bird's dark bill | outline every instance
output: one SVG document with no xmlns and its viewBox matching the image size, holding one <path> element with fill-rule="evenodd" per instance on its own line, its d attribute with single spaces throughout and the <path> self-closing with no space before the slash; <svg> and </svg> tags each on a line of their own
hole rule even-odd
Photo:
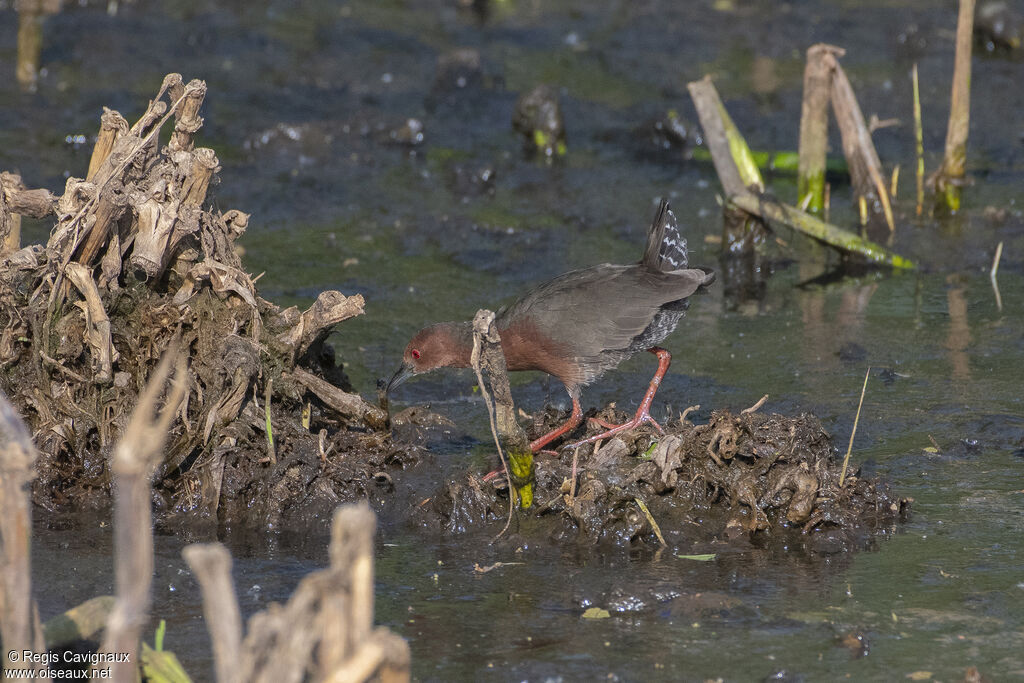
<svg viewBox="0 0 1024 683">
<path fill-rule="evenodd" d="M 385 393 L 388 394 L 407 379 L 416 373 L 414 369 L 409 363 L 403 363 L 388 382 Z"/>
</svg>

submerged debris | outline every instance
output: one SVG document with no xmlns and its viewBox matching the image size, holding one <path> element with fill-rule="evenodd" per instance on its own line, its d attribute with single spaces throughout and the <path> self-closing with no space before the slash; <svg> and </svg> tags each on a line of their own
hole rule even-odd
<svg viewBox="0 0 1024 683">
<path fill-rule="evenodd" d="M 522 96 L 517 100 L 513 117 L 513 128 L 524 136 L 527 148 L 537 151 L 546 157 L 561 156 L 567 152 L 565 129 L 561 107 L 556 89 L 550 85 L 542 84 Z"/>
<path fill-rule="evenodd" d="M 1024 16 L 1008 3 L 1000 0 L 979 3 L 977 7 L 974 22 L 974 34 L 987 52 L 1004 51 L 1014 51 L 1021 48 L 1024 37 Z"/>
</svg>

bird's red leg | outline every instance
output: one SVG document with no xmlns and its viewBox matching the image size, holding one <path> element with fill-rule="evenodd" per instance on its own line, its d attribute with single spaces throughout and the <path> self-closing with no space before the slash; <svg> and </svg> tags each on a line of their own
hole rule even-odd
<svg viewBox="0 0 1024 683">
<path fill-rule="evenodd" d="M 543 452 L 557 455 L 557 452 L 540 450 L 546 445 L 576 428 L 582 420 L 582 411 L 578 398 L 573 397 L 573 402 L 572 413 L 568 419 L 564 424 L 539 438 L 530 444 L 531 451 L 534 453 Z M 501 470 L 490 472 L 483 477 L 483 481 L 488 482 L 502 474 Z"/>
<path fill-rule="evenodd" d="M 565 448 L 573 448 L 587 443 L 591 443 L 608 438 L 620 432 L 635 428 L 645 422 L 649 422 L 660 432 L 664 431 L 660 426 L 649 414 L 650 406 L 664 376 L 669 368 L 671 361 L 671 354 L 665 349 L 658 347 L 653 347 L 647 350 L 656 355 L 659 361 L 657 370 L 633 419 L 620 425 L 612 425 L 600 420 L 601 425 L 609 428 L 607 431 L 572 444 L 568 444 Z"/>
<path fill-rule="evenodd" d="M 578 397 L 572 396 L 573 401 L 572 412 L 566 423 L 531 442 L 530 447 L 535 454 L 551 442 L 576 428 L 582 420 L 582 412 Z"/>
</svg>

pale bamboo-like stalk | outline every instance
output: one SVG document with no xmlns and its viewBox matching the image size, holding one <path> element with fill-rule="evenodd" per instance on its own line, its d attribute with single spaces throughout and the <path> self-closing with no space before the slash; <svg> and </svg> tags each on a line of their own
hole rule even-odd
<svg viewBox="0 0 1024 683">
<path fill-rule="evenodd" d="M 835 62 L 832 84 L 832 102 L 841 135 L 843 149 L 849 165 L 854 189 L 857 195 L 867 198 L 877 198 L 882 210 L 885 222 L 890 232 L 895 230 L 893 213 L 879 158 L 852 87 L 842 67 L 837 63 L 831 54 L 825 58 Z"/>
<path fill-rule="evenodd" d="M 10 210 L 7 199 L 4 179 L 0 177 L 0 255 L 11 253 L 20 249 L 21 221 L 21 216 Z"/>
<path fill-rule="evenodd" d="M 821 215 L 824 208 L 824 192 L 828 137 L 828 108 L 831 92 L 834 60 L 825 59 L 826 55 L 842 56 L 845 50 L 825 44 L 817 44 L 808 48 L 803 83 L 803 96 L 800 127 L 798 182 L 798 199 L 797 204 L 813 215 Z"/>
<path fill-rule="evenodd" d="M 202 592 L 204 617 L 213 647 L 217 683 L 237 683 L 238 660 L 242 635 L 242 622 L 234 584 L 231 574 L 232 557 L 224 546 L 218 543 L 188 545 L 183 549 L 182 554 L 199 583 Z"/>
<path fill-rule="evenodd" d="M 960 188 L 965 178 L 966 151 L 969 128 L 971 67 L 975 0 L 960 0 L 956 39 L 956 49 L 950 110 L 943 163 L 935 176 L 935 187 L 941 201 L 950 212 L 957 212 L 960 208 Z"/>
<path fill-rule="evenodd" d="M 175 128 L 168 146 L 172 151 L 183 150 L 191 150 L 193 146 L 193 138 L 196 132 L 201 128 L 203 120 L 198 114 L 207 91 L 207 86 L 205 82 L 195 78 L 183 90 L 183 99 L 177 108 Z M 178 100 L 175 96 L 176 90 L 171 90 L 172 99 Z"/>
<path fill-rule="evenodd" d="M 912 69 L 913 103 L 913 110 L 915 141 L 916 165 L 916 215 L 920 216 L 923 212 L 924 192 L 924 177 L 925 171 L 924 158 L 922 112 L 919 87 L 918 66 L 915 62 Z"/>
<path fill-rule="evenodd" d="M 737 163 L 730 153 L 730 145 L 721 113 L 724 109 L 719 96 L 710 78 L 706 76 L 702 80 L 690 82 L 687 86 L 693 100 L 704 134 L 704 138 L 720 181 L 727 196 L 736 195 L 746 190 L 746 184 L 741 176 Z"/>
<path fill-rule="evenodd" d="M 35 463 L 37 455 L 27 428 L 5 396 L 0 392 L 0 514 L 0 632 L 3 636 L 3 666 L 6 671 L 28 668 L 40 672 L 46 669 L 45 664 L 19 661 L 18 655 L 25 650 L 40 653 L 45 651 L 35 602 L 32 598 L 30 565 L 31 509 L 29 486 L 35 475 Z"/>
<path fill-rule="evenodd" d="M 101 119 L 100 131 L 91 156 L 86 179 L 91 181 L 100 167 L 112 151 L 117 140 L 129 131 L 128 121 L 118 112 L 105 107 Z"/>
<path fill-rule="evenodd" d="M 150 478 L 163 446 L 167 431 L 187 388 L 185 361 L 174 344 L 164 355 L 140 397 L 125 433 L 115 448 L 112 465 L 115 481 L 114 512 L 115 548 L 115 581 L 117 602 L 108 622 L 101 653 L 128 655 L 128 661 L 118 661 L 110 665 L 113 680 L 123 683 L 134 683 L 137 679 L 141 630 L 147 618 L 151 600 L 150 592 L 153 570 L 153 545 Z M 170 373 L 172 364 L 176 365 L 175 375 L 162 410 L 154 417 L 157 399 Z"/>
<path fill-rule="evenodd" d="M 9 172 L 0 172 L 0 254 L 7 254 L 20 249 L 21 216 L 29 216 L 35 218 L 44 218 L 54 213 L 56 198 L 46 189 L 30 190 L 26 188 L 20 176 Z"/>
</svg>

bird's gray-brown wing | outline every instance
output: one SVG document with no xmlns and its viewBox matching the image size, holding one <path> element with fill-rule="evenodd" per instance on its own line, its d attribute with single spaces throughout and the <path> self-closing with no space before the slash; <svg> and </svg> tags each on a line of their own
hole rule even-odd
<svg viewBox="0 0 1024 683">
<path fill-rule="evenodd" d="M 630 354 L 633 341 L 647 329 L 664 305 L 684 299 L 709 282 L 708 274 L 697 268 L 664 273 L 655 273 L 638 265 L 602 265 L 570 272 L 542 285 L 498 313 L 499 328 L 518 320 L 529 320 L 537 335 L 560 342 L 564 347 L 563 353 L 572 357 L 582 370 L 576 382 L 585 384 Z"/>
</svg>

